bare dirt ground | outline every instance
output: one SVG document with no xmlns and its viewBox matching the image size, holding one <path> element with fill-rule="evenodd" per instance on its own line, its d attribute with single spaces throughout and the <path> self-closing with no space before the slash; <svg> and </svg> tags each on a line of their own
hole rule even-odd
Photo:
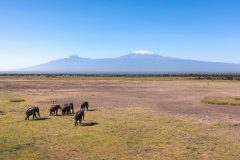
<svg viewBox="0 0 240 160">
<path fill-rule="evenodd" d="M 149 79 L 147 78 L 101 78 L 91 77 L 87 78 L 82 77 L 76 78 L 53 78 L 31 77 L 24 78 L 18 77 L 13 78 L 3 77 L 0 80 L 0 94 L 2 95 L 13 92 L 28 95 L 34 98 L 33 104 L 50 104 L 52 100 L 56 99 L 61 103 L 72 101 L 78 106 L 80 102 L 85 101 L 85 100 L 90 102 L 90 107 L 97 109 L 98 108 L 103 108 L 120 107 L 132 105 L 136 106 L 137 105 L 145 107 L 152 107 L 162 114 L 185 115 L 187 116 L 200 117 L 208 119 L 231 119 L 234 121 L 240 121 L 240 106 L 222 105 L 211 105 L 202 103 L 201 99 L 206 96 L 240 96 L 240 81 L 230 81 L 190 80 L 182 80 L 154 78 Z"/>
</svg>

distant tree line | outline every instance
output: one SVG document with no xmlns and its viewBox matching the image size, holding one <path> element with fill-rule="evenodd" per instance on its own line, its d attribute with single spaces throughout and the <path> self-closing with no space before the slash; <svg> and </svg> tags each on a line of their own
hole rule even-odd
<svg viewBox="0 0 240 160">
<path fill-rule="evenodd" d="M 39 76 L 51 78 L 62 77 L 157 77 L 155 78 L 160 77 L 179 78 L 189 79 L 202 80 L 240 80 L 240 74 L 0 74 L 0 76 L 8 76 L 12 77 L 16 76 L 21 77 Z"/>
</svg>

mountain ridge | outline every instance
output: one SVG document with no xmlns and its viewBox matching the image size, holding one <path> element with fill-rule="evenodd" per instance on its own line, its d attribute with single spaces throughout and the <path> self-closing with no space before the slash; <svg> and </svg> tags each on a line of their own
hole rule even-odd
<svg viewBox="0 0 240 160">
<path fill-rule="evenodd" d="M 113 58 L 107 58 L 95 59 L 79 57 L 76 53 L 67 58 L 59 59 L 45 63 L 17 70 L 23 72 L 54 73 L 95 73 L 125 73 L 129 74 L 134 73 L 144 74 L 173 73 L 240 73 L 240 64 L 227 63 L 219 62 L 213 62 L 201 61 L 185 59 L 181 59 L 158 55 L 159 54 L 147 54 L 141 53 L 139 54 L 131 53 L 119 57 Z"/>
</svg>

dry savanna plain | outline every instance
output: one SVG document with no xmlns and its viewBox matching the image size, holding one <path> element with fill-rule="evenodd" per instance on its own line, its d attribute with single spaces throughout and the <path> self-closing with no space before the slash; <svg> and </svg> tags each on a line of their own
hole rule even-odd
<svg viewBox="0 0 240 160">
<path fill-rule="evenodd" d="M 79 77 L 13 76 L 0 76 L 0 160 L 22 159 L 23 160 L 40 159 L 79 160 L 91 159 L 139 160 L 143 159 L 180 160 L 191 159 L 198 160 L 235 160 L 240 159 L 240 81 L 231 80 L 194 80 L 190 78 L 138 77 Z M 80 108 L 80 103 L 88 100 L 90 111 L 85 111 L 85 120 L 81 125 L 74 127 L 74 115 L 62 116 L 60 110 L 58 116 L 49 116 L 49 108 L 55 99 L 60 105 L 69 102 L 74 102 L 75 112 Z M 35 120 L 24 120 L 26 110 L 33 105 L 39 106 L 41 117 Z"/>
</svg>

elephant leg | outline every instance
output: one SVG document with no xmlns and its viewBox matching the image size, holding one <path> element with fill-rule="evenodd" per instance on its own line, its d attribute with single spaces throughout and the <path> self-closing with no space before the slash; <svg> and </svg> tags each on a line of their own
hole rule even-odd
<svg viewBox="0 0 240 160">
<path fill-rule="evenodd" d="M 79 122 L 81 125 L 82 121 L 82 115 L 79 119 Z"/>
<path fill-rule="evenodd" d="M 36 118 L 37 118 L 36 113 L 33 114 L 33 119 Z"/>
</svg>

